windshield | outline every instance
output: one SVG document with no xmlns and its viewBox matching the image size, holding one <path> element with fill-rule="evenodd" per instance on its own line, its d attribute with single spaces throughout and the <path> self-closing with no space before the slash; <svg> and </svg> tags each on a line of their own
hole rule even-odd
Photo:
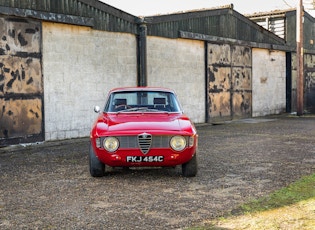
<svg viewBox="0 0 315 230">
<path fill-rule="evenodd" d="M 105 112 L 139 112 L 137 111 L 146 112 L 181 112 L 180 106 L 177 101 L 176 97 L 173 93 L 169 92 L 159 91 L 124 91 L 120 92 L 115 92 L 111 94 L 109 98 L 105 107 Z"/>
</svg>

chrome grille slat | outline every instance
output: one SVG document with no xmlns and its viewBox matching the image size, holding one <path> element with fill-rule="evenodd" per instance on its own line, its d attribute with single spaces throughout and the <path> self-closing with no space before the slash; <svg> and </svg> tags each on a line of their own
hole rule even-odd
<svg viewBox="0 0 315 230">
<path fill-rule="evenodd" d="M 123 148 L 136 148 L 138 147 L 137 142 L 137 136 L 122 136 L 118 137 L 118 138 L 120 142 L 120 147 Z"/>
<path fill-rule="evenodd" d="M 171 137 L 169 136 L 153 136 L 152 145 L 153 148 L 165 148 L 169 147 L 169 142 Z"/>
<path fill-rule="evenodd" d="M 128 148 L 132 149 L 141 147 L 138 145 L 138 136 L 117 136 L 120 142 L 120 148 Z M 151 146 L 150 144 L 149 148 L 167 148 L 169 147 L 169 143 L 171 136 L 156 136 L 152 135 Z M 141 143 L 141 146 L 142 146 L 146 143 Z"/>
</svg>

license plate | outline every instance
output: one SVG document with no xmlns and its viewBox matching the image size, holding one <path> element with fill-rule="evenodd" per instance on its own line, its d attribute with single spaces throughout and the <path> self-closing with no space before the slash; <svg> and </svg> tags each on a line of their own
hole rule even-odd
<svg viewBox="0 0 315 230">
<path fill-rule="evenodd" d="M 126 159 L 126 161 L 132 163 L 149 162 L 162 162 L 164 161 L 164 157 L 162 156 L 127 156 Z"/>
</svg>

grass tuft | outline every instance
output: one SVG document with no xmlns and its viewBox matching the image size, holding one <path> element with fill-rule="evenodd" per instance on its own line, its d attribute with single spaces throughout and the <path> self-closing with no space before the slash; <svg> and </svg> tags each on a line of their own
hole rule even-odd
<svg viewBox="0 0 315 230">
<path fill-rule="evenodd" d="M 258 230 L 269 229 L 273 230 L 286 229 L 300 229 L 307 230 L 314 229 L 315 223 L 315 174 L 308 176 L 306 176 L 288 186 L 276 191 L 269 195 L 260 199 L 254 200 L 242 205 L 238 208 L 233 210 L 229 215 L 213 220 L 205 221 L 203 226 L 198 226 L 187 229 L 191 230 L 223 230 L 230 229 L 253 229 Z"/>
<path fill-rule="evenodd" d="M 250 213 L 269 210 L 286 206 L 291 205 L 295 203 L 315 197 L 315 174 L 310 176 L 306 176 L 295 182 L 286 187 L 274 192 L 268 196 L 255 200 L 251 201 L 248 203 L 242 205 L 239 209 L 239 213 Z"/>
</svg>

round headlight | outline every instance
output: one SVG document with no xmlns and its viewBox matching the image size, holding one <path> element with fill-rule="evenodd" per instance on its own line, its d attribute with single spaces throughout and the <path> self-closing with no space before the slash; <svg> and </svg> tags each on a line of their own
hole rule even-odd
<svg viewBox="0 0 315 230">
<path fill-rule="evenodd" d="M 119 142 L 117 138 L 113 137 L 108 137 L 104 139 L 103 144 L 104 147 L 107 151 L 112 152 L 116 151 L 117 150 L 119 146 Z"/>
<path fill-rule="evenodd" d="M 186 139 L 182 136 L 175 136 L 171 138 L 170 143 L 171 148 L 177 151 L 182 151 L 186 146 Z"/>
</svg>

